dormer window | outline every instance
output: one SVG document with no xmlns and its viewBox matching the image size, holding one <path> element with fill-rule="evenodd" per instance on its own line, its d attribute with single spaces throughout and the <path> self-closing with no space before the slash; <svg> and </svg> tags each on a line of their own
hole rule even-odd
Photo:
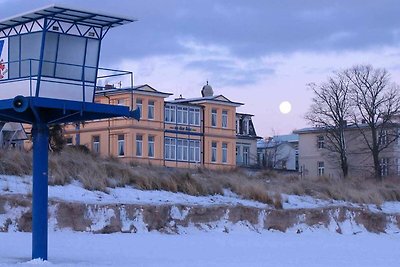
<svg viewBox="0 0 400 267">
<path fill-rule="evenodd" d="M 244 121 L 243 119 L 243 133 L 244 135 L 248 135 L 249 133 L 249 120 L 245 119 Z"/>
</svg>

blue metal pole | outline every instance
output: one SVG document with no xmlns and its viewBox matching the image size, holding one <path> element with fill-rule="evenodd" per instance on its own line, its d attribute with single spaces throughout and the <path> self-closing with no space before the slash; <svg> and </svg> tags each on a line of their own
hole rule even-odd
<svg viewBox="0 0 400 267">
<path fill-rule="evenodd" d="M 33 136 L 33 180 L 32 205 L 33 209 L 32 216 L 32 259 L 41 258 L 39 259 L 47 260 L 48 224 L 48 216 L 47 212 L 48 208 L 48 148 L 49 130 L 47 124 L 37 122 L 33 124 L 32 132 Z"/>
</svg>

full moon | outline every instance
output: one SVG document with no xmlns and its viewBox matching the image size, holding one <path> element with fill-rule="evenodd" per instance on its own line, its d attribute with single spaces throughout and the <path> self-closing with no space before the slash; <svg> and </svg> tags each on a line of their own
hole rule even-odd
<svg viewBox="0 0 400 267">
<path fill-rule="evenodd" d="M 291 102 L 285 101 L 284 101 L 279 105 L 279 109 L 282 114 L 286 114 L 290 113 L 292 107 L 290 103 Z"/>
</svg>

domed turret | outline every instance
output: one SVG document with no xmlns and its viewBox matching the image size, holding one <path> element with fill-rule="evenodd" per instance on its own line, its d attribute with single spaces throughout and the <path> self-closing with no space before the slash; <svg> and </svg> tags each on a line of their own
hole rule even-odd
<svg viewBox="0 0 400 267">
<path fill-rule="evenodd" d="M 202 90 L 201 91 L 203 97 L 206 97 L 213 96 L 213 91 L 212 87 L 208 84 L 208 80 L 207 83 L 207 84 L 203 86 Z"/>
</svg>

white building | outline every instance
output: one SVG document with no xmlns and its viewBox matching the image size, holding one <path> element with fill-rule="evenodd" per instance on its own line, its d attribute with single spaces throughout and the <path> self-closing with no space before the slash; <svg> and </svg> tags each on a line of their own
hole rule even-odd
<svg viewBox="0 0 400 267">
<path fill-rule="evenodd" d="M 27 138 L 27 136 L 21 123 L 1 122 L 0 123 L 0 145 L 2 149 L 15 148 L 19 148 L 19 149 L 23 148 L 23 143 Z"/>
<path fill-rule="evenodd" d="M 288 135 L 280 135 L 257 141 L 257 158 L 259 166 L 266 168 L 284 170 L 299 171 L 298 155 L 299 157 L 298 150 L 299 136 L 296 134 L 290 134 Z"/>
</svg>

